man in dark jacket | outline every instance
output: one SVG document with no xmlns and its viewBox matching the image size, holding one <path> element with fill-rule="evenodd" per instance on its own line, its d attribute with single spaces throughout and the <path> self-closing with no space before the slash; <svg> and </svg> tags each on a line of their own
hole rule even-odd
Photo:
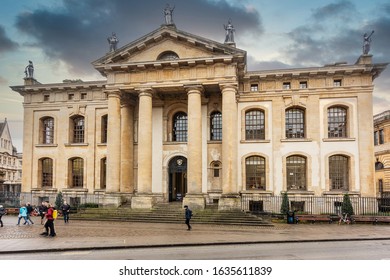
<svg viewBox="0 0 390 280">
<path fill-rule="evenodd" d="M 41 205 L 39 207 L 39 214 L 41 217 L 41 225 L 45 224 L 44 223 L 44 220 L 47 210 L 46 202 L 44 201 L 42 201 Z"/>
<path fill-rule="evenodd" d="M 61 207 L 62 215 L 63 213 L 64 222 L 67 223 L 69 222 L 69 218 L 70 206 L 65 200 L 63 204 Z"/>
<path fill-rule="evenodd" d="M 2 206 L 4 205 L 0 205 L 0 223 L 1 227 L 3 227 L 2 216 L 6 214 L 6 209 Z"/>
<path fill-rule="evenodd" d="M 190 224 L 190 220 L 192 216 L 192 212 L 187 205 L 184 206 L 185 210 L 185 221 L 186 219 L 185 223 L 188 227 L 187 231 L 188 230 L 191 230 L 192 228 Z"/>
<path fill-rule="evenodd" d="M 26 205 L 27 213 L 27 220 L 31 222 L 31 224 L 35 224 L 34 223 L 31 219 L 32 212 L 34 211 L 33 207 L 31 205 L 29 201 Z"/>
</svg>

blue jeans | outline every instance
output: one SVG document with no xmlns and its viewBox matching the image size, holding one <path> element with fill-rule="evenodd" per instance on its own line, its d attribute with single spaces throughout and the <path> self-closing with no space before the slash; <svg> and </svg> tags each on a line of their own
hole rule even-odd
<svg viewBox="0 0 390 280">
<path fill-rule="evenodd" d="M 30 224 L 27 218 L 27 216 L 21 216 L 18 218 L 18 222 L 17 224 L 18 226 L 20 224 L 20 220 L 23 218 L 25 221 L 24 225 L 27 224 L 29 225 Z"/>
</svg>

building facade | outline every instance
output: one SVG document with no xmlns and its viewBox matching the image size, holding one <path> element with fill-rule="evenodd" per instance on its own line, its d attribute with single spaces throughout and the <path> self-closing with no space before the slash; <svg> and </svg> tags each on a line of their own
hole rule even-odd
<svg viewBox="0 0 390 280">
<path fill-rule="evenodd" d="M 20 193 L 21 189 L 22 167 L 22 156 L 19 152 L 18 154 L 16 148 L 12 144 L 12 140 L 8 125 L 7 119 L 5 119 L 4 122 L 0 122 L 0 192 Z"/>
<path fill-rule="evenodd" d="M 374 116 L 374 139 L 375 163 L 376 185 L 378 196 L 382 196 L 384 195 L 389 196 L 390 192 L 390 111 L 386 111 L 381 113 Z"/>
<path fill-rule="evenodd" d="M 72 195 L 101 193 L 104 197 L 104 204 L 120 205 L 126 201 L 134 208 L 149 208 L 160 202 L 182 201 L 194 208 L 204 208 L 206 204 L 217 203 L 220 210 L 240 208 L 240 197 L 244 194 L 279 195 L 286 190 L 290 195 L 303 197 L 348 194 L 362 196 L 375 196 L 373 135 L 372 110 L 373 81 L 384 69 L 387 64 L 373 64 L 371 55 L 362 55 L 353 66 L 342 63 L 310 68 L 261 71 L 247 71 L 247 52 L 237 48 L 233 42 L 220 43 L 179 30 L 174 24 L 165 24 L 156 30 L 118 49 L 114 48 L 92 64 L 107 80 L 93 82 L 71 81 L 55 84 L 41 84 L 32 77 L 26 77 L 24 85 L 10 87 L 24 97 L 23 191 L 42 197 L 60 191 Z"/>
</svg>

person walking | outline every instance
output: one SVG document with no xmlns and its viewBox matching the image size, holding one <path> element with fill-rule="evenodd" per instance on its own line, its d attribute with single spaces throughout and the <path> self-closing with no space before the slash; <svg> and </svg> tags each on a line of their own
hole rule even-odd
<svg viewBox="0 0 390 280">
<path fill-rule="evenodd" d="M 69 222 L 69 218 L 70 206 L 65 200 L 63 204 L 61 207 L 62 214 L 64 219 L 64 222 L 67 223 Z"/>
<path fill-rule="evenodd" d="M 20 207 L 19 212 L 17 226 L 21 225 L 20 224 L 20 220 L 23 218 L 25 222 L 24 223 L 23 225 L 28 225 L 30 224 L 27 218 L 27 209 L 25 205 L 24 205 Z"/>
<path fill-rule="evenodd" d="M 187 231 L 188 230 L 191 230 L 192 228 L 191 224 L 190 226 L 190 221 L 192 217 L 192 209 L 191 211 L 187 205 L 184 206 L 185 210 L 185 223 L 188 227 Z"/>
<path fill-rule="evenodd" d="M 45 230 L 46 231 L 40 234 L 44 236 L 55 237 L 56 235 L 54 225 L 53 210 L 54 212 L 54 210 L 50 203 L 46 203 L 47 207 L 47 211 L 45 215 L 46 219 L 45 226 L 44 224 Z"/>
<path fill-rule="evenodd" d="M 26 205 L 27 213 L 27 219 L 31 224 L 35 224 L 34 223 L 31 219 L 31 216 L 34 210 L 29 201 Z"/>
<path fill-rule="evenodd" d="M 1 227 L 3 227 L 2 216 L 6 214 L 6 209 L 2 206 L 4 205 L 0 205 L 0 223 Z"/>
<path fill-rule="evenodd" d="M 39 214 L 41 218 L 41 225 L 45 224 L 44 223 L 44 220 L 47 210 L 46 202 L 44 201 L 42 201 L 42 202 L 38 209 L 39 210 Z"/>
</svg>

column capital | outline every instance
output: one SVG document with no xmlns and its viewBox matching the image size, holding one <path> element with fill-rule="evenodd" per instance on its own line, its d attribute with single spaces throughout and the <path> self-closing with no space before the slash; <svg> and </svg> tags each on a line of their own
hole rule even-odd
<svg viewBox="0 0 390 280">
<path fill-rule="evenodd" d="M 231 89 L 236 91 L 236 93 L 238 89 L 238 85 L 235 83 L 222 83 L 220 84 L 219 85 L 219 86 L 222 91 L 227 89 Z"/>
<path fill-rule="evenodd" d="M 200 84 L 186 84 L 188 85 L 184 85 L 184 89 L 186 90 L 187 94 L 198 93 L 202 94 L 204 91 L 204 87 Z"/>
<path fill-rule="evenodd" d="M 122 92 L 118 89 L 111 89 L 103 91 L 106 93 L 108 98 L 113 97 L 120 98 L 122 96 Z"/>
<path fill-rule="evenodd" d="M 138 96 L 140 97 L 143 96 L 147 96 L 152 97 L 154 92 L 155 92 L 153 88 L 149 87 L 140 87 L 142 88 L 137 88 L 136 91 L 138 92 Z"/>
</svg>

